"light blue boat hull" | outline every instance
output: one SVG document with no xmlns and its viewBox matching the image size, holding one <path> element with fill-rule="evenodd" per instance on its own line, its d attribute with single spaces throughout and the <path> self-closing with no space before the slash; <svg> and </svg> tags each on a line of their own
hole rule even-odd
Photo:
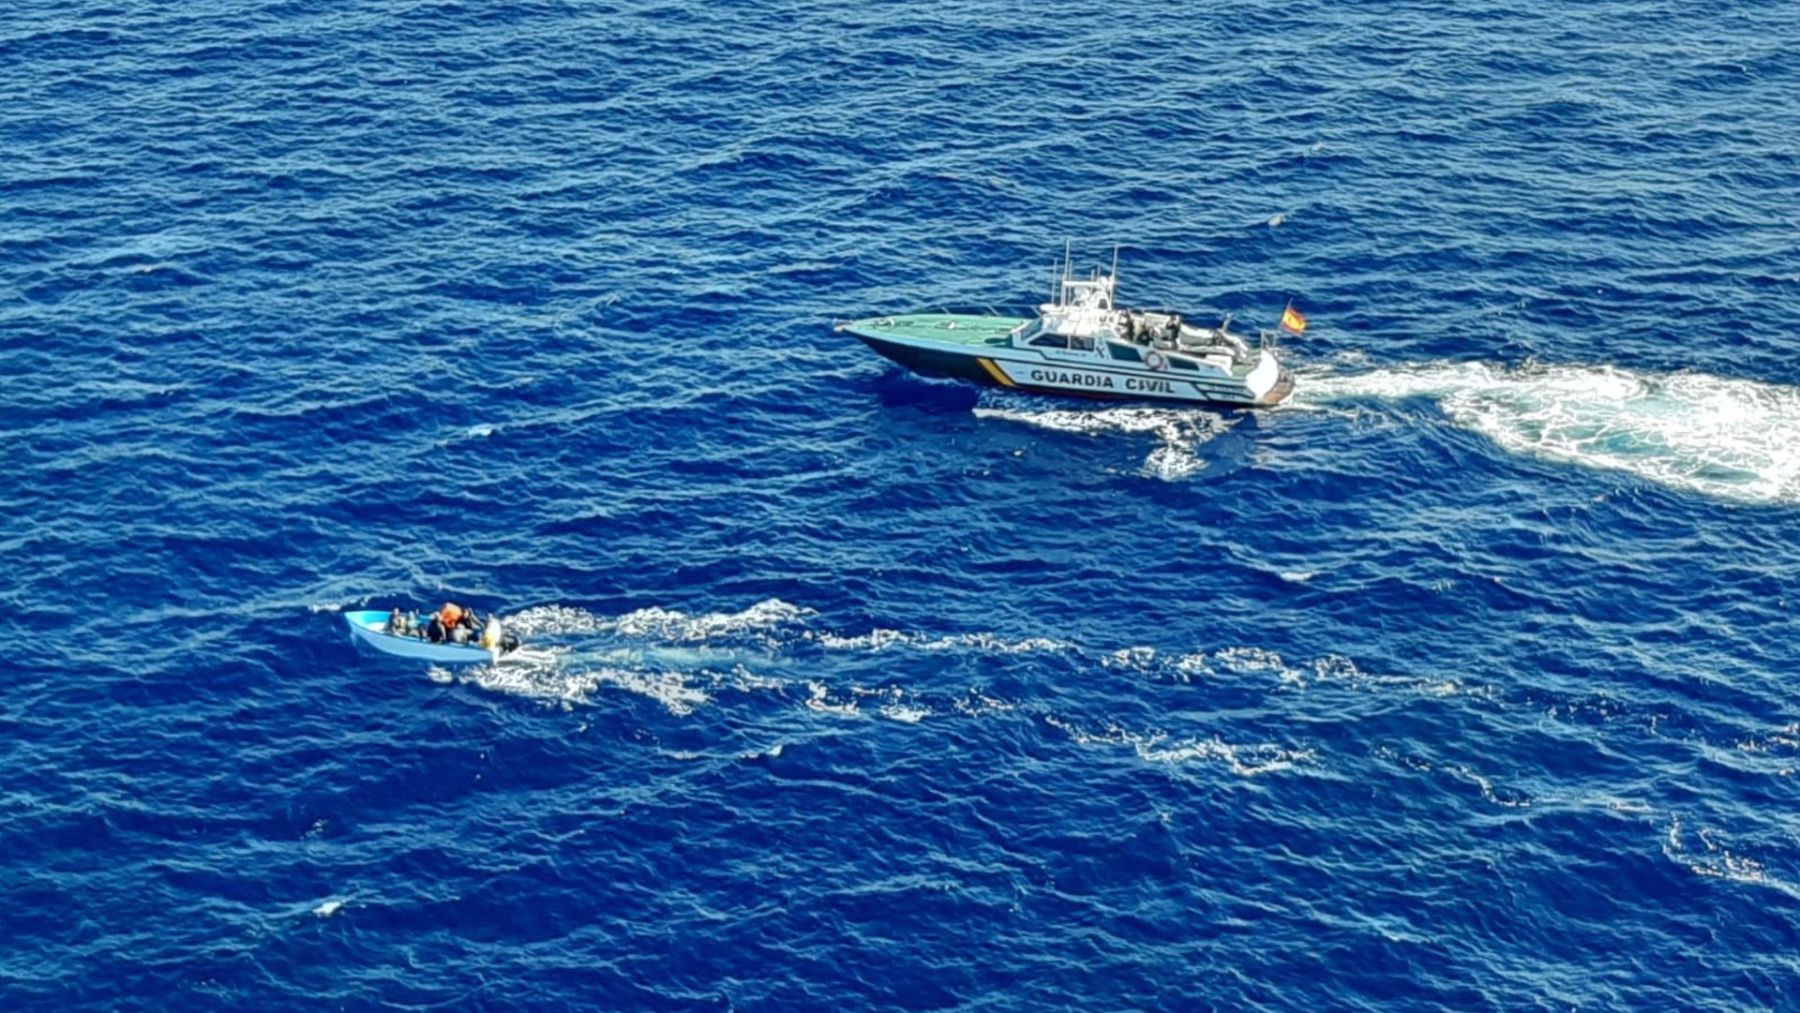
<svg viewBox="0 0 1800 1013">
<path fill-rule="evenodd" d="M 347 611 L 344 616 L 354 638 L 385 653 L 446 664 L 466 664 L 489 663 L 494 659 L 488 650 L 479 647 L 445 643 L 432 643 L 422 639 L 393 635 L 385 631 L 389 615 L 386 611 Z"/>
</svg>

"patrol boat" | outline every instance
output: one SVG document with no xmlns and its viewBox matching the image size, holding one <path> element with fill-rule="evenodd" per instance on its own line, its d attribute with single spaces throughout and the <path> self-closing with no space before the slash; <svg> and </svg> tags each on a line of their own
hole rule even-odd
<svg viewBox="0 0 1800 1013">
<path fill-rule="evenodd" d="M 1277 405 L 1293 391 L 1293 378 L 1275 356 L 1268 331 L 1261 334 L 1257 345 L 1230 329 L 1228 316 L 1216 327 L 1193 326 L 1176 313 L 1115 307 L 1117 254 L 1110 274 L 1095 270 L 1090 278 L 1070 277 L 1066 254 L 1053 301 L 1042 304 L 1035 319 L 958 313 L 914 314 L 870 318 L 837 325 L 886 357 L 919 373 L 968 379 L 984 384 L 1046 393 L 1244 407 Z M 1282 321 L 1290 328 L 1304 319 L 1290 307 Z"/>
</svg>

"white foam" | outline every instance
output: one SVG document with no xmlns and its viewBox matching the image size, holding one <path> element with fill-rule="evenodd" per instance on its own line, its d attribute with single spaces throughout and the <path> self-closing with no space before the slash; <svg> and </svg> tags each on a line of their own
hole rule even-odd
<svg viewBox="0 0 1800 1013">
<path fill-rule="evenodd" d="M 1149 762 L 1179 765 L 1194 761 L 1208 761 L 1221 762 L 1235 774 L 1244 777 L 1253 777 L 1292 769 L 1298 765 L 1311 764 L 1317 760 L 1314 750 L 1287 748 L 1267 743 L 1244 745 L 1227 743 L 1217 738 L 1171 742 L 1165 745 L 1162 737 L 1158 737 L 1132 743 L 1139 757 Z"/>
<path fill-rule="evenodd" d="M 1491 804 L 1505 808 L 1524 808 L 1533 805 L 1530 797 L 1519 792 L 1507 790 L 1498 790 L 1493 779 L 1476 771 L 1469 766 L 1460 764 L 1445 767 L 1446 772 L 1452 777 L 1475 785 L 1484 800 Z"/>
<path fill-rule="evenodd" d="M 1603 366 L 1529 364 L 1512 369 L 1481 363 L 1434 363 L 1343 375 L 1328 369 L 1302 373 L 1297 384 L 1294 408 L 1318 408 L 1347 400 L 1431 397 L 1454 423 L 1482 434 L 1507 451 L 1586 467 L 1618 471 L 1684 491 L 1752 503 L 1800 503 L 1800 389 L 1692 372 L 1660 374 Z"/>
<path fill-rule="evenodd" d="M 1764 768 L 1778 777 L 1794 777 L 1797 770 L 1795 758 L 1800 752 L 1800 723 L 1789 723 L 1762 738 L 1753 737 L 1736 742 L 1736 749 L 1741 753 L 1768 759 L 1773 764 Z"/>
<path fill-rule="evenodd" d="M 809 696 L 805 706 L 816 712 L 836 714 L 846 716 L 857 715 L 859 708 L 856 700 L 844 701 L 832 700 L 829 688 L 823 683 L 811 680 L 808 684 Z"/>
<path fill-rule="evenodd" d="M 331 918 L 344 908 L 345 901 L 340 899 L 330 899 L 323 902 L 313 909 L 311 913 L 320 918 Z"/>
<path fill-rule="evenodd" d="M 955 702 L 954 707 L 960 713 L 969 717 L 981 717 L 991 714 L 1007 713 L 1017 709 L 1017 705 L 1009 701 L 988 695 L 976 689 L 971 688 L 966 695 Z"/>
<path fill-rule="evenodd" d="M 610 627 L 614 619 L 580 609 L 557 605 L 528 608 L 514 615 L 503 616 L 503 621 L 506 627 L 522 636 L 595 633 Z"/>
<path fill-rule="evenodd" d="M 877 704 L 876 710 L 883 717 L 906 724 L 916 724 L 932 714 L 930 708 L 916 702 L 908 702 L 906 690 L 896 686 L 871 688 L 853 685 L 849 690 L 855 700 L 872 699 L 885 702 Z M 831 704 L 822 684 L 814 682 L 808 684 L 812 691 L 812 698 L 807 704 L 814 709 L 849 713 L 854 711 L 857 705 L 854 701 L 847 705 Z"/>
<path fill-rule="evenodd" d="M 829 650 L 879 652 L 897 646 L 916 646 L 924 639 L 916 634 L 908 634 L 898 630 L 878 628 L 867 634 L 847 637 L 825 632 L 811 633 L 808 637 Z"/>
<path fill-rule="evenodd" d="M 1270 672 L 1285 681 L 1295 681 L 1302 675 L 1301 671 L 1287 665 L 1278 652 L 1256 647 L 1232 647 L 1213 652 L 1211 659 L 1215 666 L 1238 674 Z"/>
<path fill-rule="evenodd" d="M 897 648 L 907 648 L 923 651 L 946 651 L 968 649 L 990 654 L 1016 654 L 1066 651 L 1071 649 L 1070 644 L 1049 638 L 1039 637 L 1010 640 L 991 633 L 979 633 L 942 637 L 935 637 L 879 627 L 865 635 L 843 636 L 824 631 L 805 633 L 806 638 L 829 650 L 875 653 Z"/>
<path fill-rule="evenodd" d="M 1203 409 L 1136 406 L 1111 406 L 1084 408 L 1061 407 L 1062 402 L 1031 395 L 984 392 L 973 411 L 977 417 L 1012 421 L 1060 432 L 1096 435 L 1113 433 L 1154 434 L 1161 442 L 1147 457 L 1142 468 L 1146 475 L 1170 481 L 1184 480 L 1208 466 L 1196 449 L 1237 424 Z"/>
<path fill-rule="evenodd" d="M 1158 653 L 1154 647 L 1144 646 L 1135 646 L 1117 650 L 1101 658 L 1101 664 L 1107 667 L 1138 671 L 1148 671 L 1157 663 Z"/>
<path fill-rule="evenodd" d="M 678 610 L 650 607 L 636 610 L 614 617 L 563 606 L 544 606 L 527 609 L 505 619 L 507 627 L 524 635 L 550 635 L 611 633 L 629 637 L 682 642 L 700 642 L 719 637 L 752 633 L 766 634 L 814 615 L 813 610 L 793 605 L 779 599 L 767 599 L 741 611 L 691 614 Z"/>
<path fill-rule="evenodd" d="M 931 716 L 931 711 L 927 708 L 921 706 L 908 704 L 891 704 L 881 708 L 880 713 L 888 719 L 907 724 L 916 724 Z"/>
<path fill-rule="evenodd" d="M 1316 763 L 1316 752 L 1310 749 L 1287 747 L 1271 743 L 1233 744 L 1216 737 L 1173 740 L 1165 732 L 1137 733 L 1112 723 L 1098 733 L 1087 731 L 1054 715 L 1045 717 L 1046 723 L 1061 730 L 1080 746 L 1102 745 L 1130 747 L 1144 762 L 1178 766 L 1196 762 L 1220 763 L 1240 777 L 1254 777 Z"/>
<path fill-rule="evenodd" d="M 1665 836 L 1663 848 L 1665 856 L 1685 866 L 1698 875 L 1777 889 L 1791 897 L 1800 898 L 1800 888 L 1770 874 L 1762 862 L 1736 853 L 1719 841 L 1717 831 L 1703 827 L 1694 834 L 1701 846 L 1699 850 L 1689 849 L 1680 817 L 1675 816 Z"/>
<path fill-rule="evenodd" d="M 654 608 L 641 609 L 619 617 L 613 628 L 622 635 L 691 642 L 708 640 L 717 637 L 755 632 L 765 632 L 799 621 L 814 614 L 813 610 L 799 607 L 778 599 L 767 599 L 739 612 L 725 612 L 691 615 L 679 611 Z"/>
<path fill-rule="evenodd" d="M 660 703 L 674 716 L 685 716 L 711 701 L 711 696 L 704 690 L 690 683 L 686 673 L 672 671 L 648 672 L 624 669 L 602 668 L 589 673 L 596 686 L 609 686 L 647 697 Z"/>
<path fill-rule="evenodd" d="M 1480 696 L 1490 691 L 1484 687 L 1469 687 L 1458 680 L 1426 675 L 1373 674 L 1362 671 L 1350 657 L 1331 653 L 1302 664 L 1290 664 L 1277 652 L 1255 647 L 1232 647 L 1214 651 L 1185 654 L 1166 661 L 1142 648 L 1132 648 L 1112 654 L 1101 662 L 1111 667 L 1128 667 L 1190 683 L 1194 679 L 1229 675 L 1248 676 L 1272 675 L 1285 689 L 1305 690 L 1315 685 L 1337 685 L 1371 691 L 1402 690 L 1436 697 L 1469 694 Z"/>
<path fill-rule="evenodd" d="M 473 669 L 467 679 L 486 690 L 568 705 L 589 703 L 597 692 L 604 688 L 613 688 L 655 700 L 676 717 L 687 716 L 713 699 L 706 689 L 696 683 L 694 673 L 638 669 L 609 665 L 572 668 L 505 665 Z"/>
</svg>

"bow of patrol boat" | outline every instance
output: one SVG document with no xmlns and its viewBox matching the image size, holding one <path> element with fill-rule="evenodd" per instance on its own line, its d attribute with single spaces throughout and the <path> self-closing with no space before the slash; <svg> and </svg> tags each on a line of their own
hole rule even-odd
<svg viewBox="0 0 1800 1013">
<path fill-rule="evenodd" d="M 836 329 L 853 335 L 881 355 L 909 369 L 925 374 L 972 380 L 983 383 L 1002 383 L 990 366 L 983 366 L 984 353 L 1000 352 L 1010 345 L 1010 334 L 1028 322 L 1022 319 L 970 314 L 909 314 L 862 319 L 839 325 Z"/>
</svg>

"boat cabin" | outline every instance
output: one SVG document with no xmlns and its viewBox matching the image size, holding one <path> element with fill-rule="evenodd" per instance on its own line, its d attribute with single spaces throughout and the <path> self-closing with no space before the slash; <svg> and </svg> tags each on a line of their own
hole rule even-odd
<svg viewBox="0 0 1800 1013">
<path fill-rule="evenodd" d="M 1258 357 L 1245 338 L 1228 330 L 1229 316 L 1218 327 L 1204 328 L 1186 324 L 1178 313 L 1116 308 L 1113 296 L 1117 277 L 1096 272 L 1088 279 L 1063 276 L 1055 300 L 1039 306 L 1039 316 L 1011 332 L 1013 347 L 1045 350 L 1058 358 L 1088 357 L 1146 365 L 1153 369 L 1197 370 L 1203 368 L 1229 373 L 1244 371 L 1254 366 Z"/>
</svg>

